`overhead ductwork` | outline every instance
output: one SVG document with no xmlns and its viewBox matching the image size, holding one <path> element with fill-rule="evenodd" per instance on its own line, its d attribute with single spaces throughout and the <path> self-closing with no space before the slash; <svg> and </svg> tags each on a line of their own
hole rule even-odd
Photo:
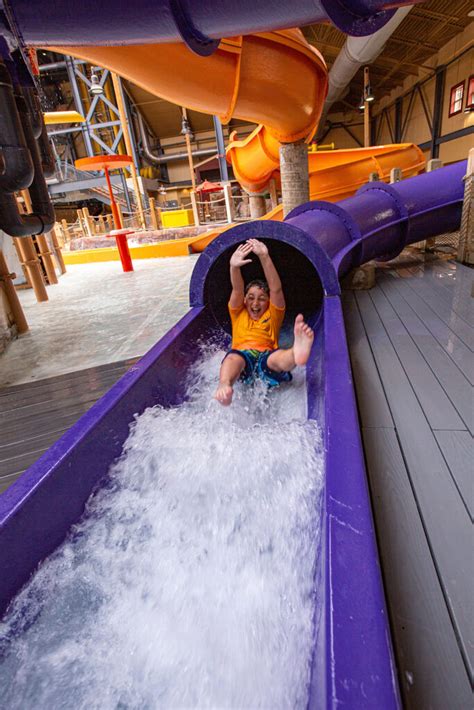
<svg viewBox="0 0 474 710">
<path fill-rule="evenodd" d="M 348 37 L 344 45 L 331 68 L 328 77 L 328 91 L 319 123 L 318 135 L 322 133 L 327 115 L 331 106 L 343 96 L 350 82 L 361 66 L 371 64 L 381 53 L 387 41 L 412 9 L 413 5 L 398 9 L 391 19 L 380 29 L 371 36 L 361 37 Z"/>
<path fill-rule="evenodd" d="M 153 152 L 150 146 L 148 138 L 147 130 L 140 112 L 138 112 L 138 118 L 143 155 L 149 162 L 155 165 L 159 165 L 174 161 L 183 160 L 188 160 L 188 152 L 169 154 L 157 154 Z M 217 154 L 217 148 L 210 148 L 193 151 L 192 157 L 203 157 Z"/>
</svg>

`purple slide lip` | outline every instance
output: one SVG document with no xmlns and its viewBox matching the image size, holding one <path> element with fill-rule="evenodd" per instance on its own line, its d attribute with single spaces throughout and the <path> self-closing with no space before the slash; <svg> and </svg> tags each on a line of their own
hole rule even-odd
<svg viewBox="0 0 474 710">
<path fill-rule="evenodd" d="M 220 304 L 209 299 L 228 267 L 227 255 L 236 243 L 255 235 L 268 239 L 285 269 L 281 276 L 291 282 L 313 275 L 314 288 L 304 288 L 305 303 L 294 303 L 297 294 L 290 293 L 288 308 L 299 307 L 320 325 L 307 371 L 308 415 L 319 420 L 324 430 L 326 461 L 326 482 L 321 550 L 315 551 L 321 561 L 315 587 L 319 627 L 314 649 L 308 706 L 312 708 L 334 708 L 338 705 L 375 710 L 397 708 L 400 704 L 372 520 L 337 277 L 366 260 L 399 252 L 406 244 L 458 228 L 460 222 L 466 161 L 389 186 L 375 182 L 361 189 L 357 195 L 334 205 L 322 202 L 310 203 L 294 210 L 283 224 L 261 221 L 241 225 L 220 235 L 198 259 L 191 281 L 191 311 L 0 498 L 0 612 L 4 610 L 41 560 L 57 547 L 81 514 L 86 500 L 120 452 L 134 414 L 156 403 L 171 405 L 183 402 L 185 373 L 195 360 L 201 339 L 222 331 Z"/>
</svg>

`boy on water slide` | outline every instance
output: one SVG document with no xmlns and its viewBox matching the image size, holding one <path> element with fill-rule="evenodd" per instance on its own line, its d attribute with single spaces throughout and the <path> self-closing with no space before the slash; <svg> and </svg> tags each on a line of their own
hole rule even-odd
<svg viewBox="0 0 474 710">
<path fill-rule="evenodd" d="M 250 239 L 245 243 L 240 245 L 233 254 L 230 260 L 230 275 L 232 290 L 228 306 L 232 325 L 232 346 L 222 362 L 220 370 L 219 384 L 214 396 L 222 405 L 227 406 L 231 404 L 233 393 L 233 386 L 238 378 L 248 384 L 258 377 L 271 387 L 292 380 L 291 371 L 298 365 L 305 365 L 309 357 L 314 337 L 311 327 L 305 323 L 301 313 L 296 317 L 294 325 L 294 345 L 288 349 L 280 349 L 278 345 L 279 332 L 285 315 L 285 301 L 280 278 L 265 244 L 255 239 Z M 266 280 L 253 280 L 245 286 L 240 267 L 252 261 L 248 257 L 252 251 L 259 258 Z"/>
</svg>

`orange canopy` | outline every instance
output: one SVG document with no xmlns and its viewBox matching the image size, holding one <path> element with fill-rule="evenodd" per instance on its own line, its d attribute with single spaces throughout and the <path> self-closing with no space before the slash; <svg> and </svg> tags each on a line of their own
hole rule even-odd
<svg viewBox="0 0 474 710">
<path fill-rule="evenodd" d="M 213 192 L 222 191 L 223 187 L 218 183 L 211 182 L 207 180 L 206 180 L 198 186 L 196 187 L 196 191 L 203 192 Z"/>
<path fill-rule="evenodd" d="M 77 159 L 75 162 L 75 167 L 79 170 L 103 170 L 107 167 L 109 170 L 127 167 L 133 162 L 133 157 L 126 155 L 104 155 L 106 154 Z"/>
</svg>

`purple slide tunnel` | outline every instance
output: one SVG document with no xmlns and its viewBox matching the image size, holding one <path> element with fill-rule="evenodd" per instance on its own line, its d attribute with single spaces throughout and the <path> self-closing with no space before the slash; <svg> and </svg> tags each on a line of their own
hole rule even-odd
<svg viewBox="0 0 474 710">
<path fill-rule="evenodd" d="M 193 273 L 190 289 L 191 309 L 129 372 L 0 497 L 0 613 L 28 579 L 38 564 L 62 542 L 71 526 L 81 515 L 88 497 L 106 475 L 111 463 L 119 456 L 135 414 L 154 404 L 171 405 L 183 402 L 185 374 L 197 356 L 200 338 L 223 335 L 228 325 L 225 305 L 230 288 L 227 260 L 235 245 L 252 236 L 267 240 L 282 278 L 290 316 L 301 310 L 316 329 L 316 339 L 307 369 L 308 416 L 319 421 L 324 432 L 326 472 L 321 549 L 315 551 L 321 561 L 315 581 L 318 627 L 314 648 L 308 707 L 330 709 L 339 705 L 367 710 L 400 708 L 400 701 L 381 580 L 341 306 L 338 278 L 352 267 L 374 257 L 386 258 L 399 252 L 406 244 L 459 228 L 466 161 L 389 186 L 376 182 L 363 187 L 356 196 L 335 204 L 314 201 L 294 210 L 283 223 L 260 221 L 237 226 L 219 236 L 200 257 Z M 253 265 L 245 276 L 251 278 Z"/>
<path fill-rule="evenodd" d="M 319 0 L 300 0 L 290 3 L 285 0 L 242 0 L 238 4 L 231 0 L 141 0 L 130 3 L 105 0 L 100 5 L 91 0 L 76 3 L 71 0 L 42 0 L 41 4 L 27 0 L 9 0 L 4 6 L 10 32 L 28 44 L 38 46 L 78 44 L 88 45 L 107 44 L 113 45 L 184 41 L 192 50 L 201 55 L 208 55 L 215 50 L 221 38 L 330 21 L 343 32 L 352 35 L 369 35 L 384 26 L 393 15 L 397 7 L 423 0 Z"/>
</svg>

